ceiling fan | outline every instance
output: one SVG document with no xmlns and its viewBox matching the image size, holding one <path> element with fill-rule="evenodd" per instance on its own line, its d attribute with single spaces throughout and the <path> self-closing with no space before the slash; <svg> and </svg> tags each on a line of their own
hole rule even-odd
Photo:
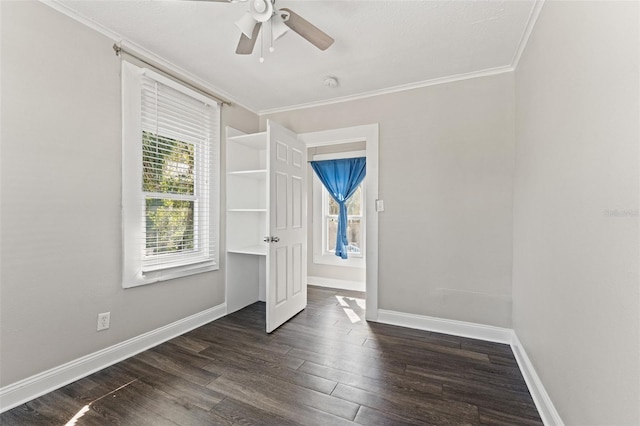
<svg viewBox="0 0 640 426">
<path fill-rule="evenodd" d="M 205 1 L 226 2 L 248 1 L 249 6 L 248 10 L 235 24 L 242 32 L 235 54 L 247 55 L 252 53 L 262 28 L 263 29 L 261 42 L 264 43 L 265 39 L 269 42 L 269 51 L 274 52 L 273 42 L 285 34 L 289 29 L 295 32 L 321 50 L 325 50 L 333 44 L 334 39 L 312 24 L 288 8 L 275 9 L 275 0 L 207 0 Z M 262 51 L 260 61 L 264 61 Z M 264 45 L 261 50 L 264 51 Z"/>
</svg>

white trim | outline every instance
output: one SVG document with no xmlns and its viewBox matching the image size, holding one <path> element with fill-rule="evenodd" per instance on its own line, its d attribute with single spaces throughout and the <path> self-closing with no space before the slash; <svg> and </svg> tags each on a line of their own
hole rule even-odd
<svg viewBox="0 0 640 426">
<path fill-rule="evenodd" d="M 363 292 L 366 291 L 366 282 L 351 281 L 345 280 L 327 278 L 316 276 L 307 276 L 307 283 L 314 286 L 321 287 L 331 288 L 343 290 L 355 291 L 359 291 Z"/>
<path fill-rule="evenodd" d="M 544 3 L 545 0 L 536 0 L 532 8 L 527 24 L 525 28 L 517 49 L 511 62 L 512 66 L 511 67 L 514 71 L 518 68 L 519 62 L 525 49 L 528 44 L 529 39 L 532 33 L 534 27 Z"/>
<path fill-rule="evenodd" d="M 146 49 L 141 46 L 127 40 L 120 34 L 100 24 L 88 17 L 74 10 L 59 0 L 38 0 L 42 3 L 80 23 L 96 31 L 106 37 L 121 44 L 128 51 L 144 59 L 148 59 L 183 79 L 214 93 L 259 116 L 328 105 L 416 89 L 470 79 L 495 75 L 513 71 L 517 68 L 519 60 L 525 48 L 540 11 L 545 0 L 537 0 L 533 7 L 526 27 L 512 61 L 509 65 L 471 72 L 442 77 L 375 90 L 367 92 L 320 101 L 262 110 L 258 111 L 238 101 L 234 96 L 223 90 L 214 86 L 179 66 Z"/>
<path fill-rule="evenodd" d="M 15 407 L 107 367 L 160 344 L 226 315 L 227 311 L 226 304 L 223 303 L 172 323 L 77 359 L 4 387 L 0 389 L 0 413 Z"/>
<path fill-rule="evenodd" d="M 228 100 L 235 105 L 239 106 L 259 116 L 258 112 L 236 100 L 234 96 L 221 89 L 214 86 L 201 78 L 179 66 L 152 52 L 139 45 L 129 41 L 120 34 L 100 24 L 88 17 L 74 10 L 59 0 L 38 0 L 42 3 L 85 26 L 118 43 L 129 52 L 145 60 L 159 66 L 179 78 L 202 88 L 219 96 Z"/>
<path fill-rule="evenodd" d="M 563 426 L 564 424 L 551 399 L 545 389 L 542 383 L 515 332 L 513 330 L 512 337 L 511 347 L 517 362 L 539 414 L 544 424 L 548 426 Z"/>
<path fill-rule="evenodd" d="M 379 139 L 379 125 L 376 123 L 345 128 L 300 134 L 299 138 L 306 144 L 307 148 L 348 143 L 365 140 L 366 148 L 367 173 L 366 182 L 366 241 L 366 320 L 376 321 L 378 312 L 378 214 L 375 204 L 379 197 L 378 192 L 379 178 L 378 153 Z"/>
<path fill-rule="evenodd" d="M 122 288 L 129 288 L 211 271 L 219 270 L 219 237 L 220 149 L 220 107 L 217 102 L 181 84 L 175 82 L 151 70 L 123 60 L 121 64 L 122 129 L 122 225 L 123 255 Z M 144 218 L 144 197 L 165 195 L 146 192 L 142 191 L 142 144 L 141 139 L 144 91 L 143 77 L 167 86 L 191 100 L 195 100 L 209 118 L 207 131 L 208 140 L 193 144 L 197 151 L 195 164 L 196 190 L 192 196 L 183 196 L 182 199 L 198 201 L 199 207 L 195 213 L 198 219 L 204 226 L 197 228 L 196 234 L 203 243 L 192 253 L 172 256 L 175 260 L 171 262 L 165 257 L 153 255 L 152 262 L 148 262 L 143 254 L 144 242 L 144 224 L 140 218 Z"/>
<path fill-rule="evenodd" d="M 378 312 L 377 321 L 382 323 L 452 335 L 469 338 L 499 343 L 510 344 L 512 340 L 512 329 L 448 319 L 419 315 L 380 309 Z"/>
<path fill-rule="evenodd" d="M 139 67 L 141 74 L 148 77 L 192 98 L 198 100 L 207 105 L 215 106 L 219 106 L 221 103 L 210 96 L 196 91 L 189 87 L 165 76 L 147 67 Z"/>
<path fill-rule="evenodd" d="M 80 23 L 96 31 L 106 37 L 125 46 L 127 50 L 138 56 L 149 60 L 170 71 L 178 76 L 220 96 L 245 109 L 259 116 L 329 105 L 383 95 L 470 79 L 495 75 L 508 72 L 513 72 L 517 67 L 522 54 L 526 47 L 529 38 L 545 0 L 537 0 L 532 9 L 528 22 L 510 65 L 442 77 L 375 90 L 367 92 L 320 101 L 262 110 L 258 111 L 236 100 L 234 96 L 221 89 L 214 86 L 179 66 L 146 49 L 141 46 L 127 40 L 120 34 L 100 24 L 88 17 L 74 10 L 59 0 L 38 0 L 42 3 Z"/>
<path fill-rule="evenodd" d="M 312 154 L 313 161 L 320 161 L 338 159 L 353 158 L 366 157 L 366 150 L 359 150 L 357 151 L 341 152 L 325 154 Z"/>
<path fill-rule="evenodd" d="M 405 84 L 377 90 L 341 97 L 320 101 L 264 110 L 257 112 L 261 116 L 285 112 L 302 109 L 311 108 L 335 104 L 350 101 L 364 99 L 380 95 L 384 95 L 436 85 L 460 81 L 475 78 L 495 75 L 514 71 L 513 66 L 509 65 L 490 69 L 455 75 L 431 79 L 413 83 Z"/>
</svg>

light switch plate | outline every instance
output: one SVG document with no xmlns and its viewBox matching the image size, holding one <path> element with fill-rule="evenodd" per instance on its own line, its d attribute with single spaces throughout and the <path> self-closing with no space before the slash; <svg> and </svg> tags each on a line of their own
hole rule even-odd
<svg viewBox="0 0 640 426">
<path fill-rule="evenodd" d="M 383 200 L 379 199 L 377 200 L 376 201 L 376 210 L 377 212 L 381 212 L 384 211 L 384 204 Z"/>
</svg>

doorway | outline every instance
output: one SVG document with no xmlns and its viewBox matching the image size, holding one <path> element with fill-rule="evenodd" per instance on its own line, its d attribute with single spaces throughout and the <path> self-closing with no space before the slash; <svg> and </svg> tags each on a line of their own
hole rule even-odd
<svg viewBox="0 0 640 426">
<path fill-rule="evenodd" d="M 354 155 L 362 156 L 363 152 L 367 162 L 367 174 L 365 181 L 362 216 L 362 220 L 364 227 L 362 248 L 364 252 L 363 273 L 364 285 L 363 289 L 366 293 L 366 320 L 377 321 L 378 301 L 378 212 L 376 208 L 378 197 L 378 124 L 367 125 L 309 133 L 298 135 L 312 153 L 320 152 L 337 151 L 352 156 L 354 151 L 363 151 Z M 344 281 L 357 285 L 358 280 L 342 280 L 344 286 Z M 313 194 L 314 204 L 318 202 L 317 194 Z M 317 255 L 317 238 L 313 238 L 315 246 Z M 315 179 L 309 166 L 310 179 Z M 310 254 L 315 247 L 309 247 Z M 314 217 L 314 226 L 318 224 Z M 331 286 L 331 281 L 327 280 L 327 284 Z M 312 210 L 309 215 L 314 215 Z M 314 285 L 313 281 L 308 283 Z"/>
</svg>

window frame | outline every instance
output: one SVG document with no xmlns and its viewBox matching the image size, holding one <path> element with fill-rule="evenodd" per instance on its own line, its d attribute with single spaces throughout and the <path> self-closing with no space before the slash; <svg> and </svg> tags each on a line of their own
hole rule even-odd
<svg viewBox="0 0 640 426">
<path fill-rule="evenodd" d="M 122 61 L 122 227 L 123 254 L 122 287 L 128 288 L 216 270 L 219 269 L 220 162 L 220 107 L 218 102 L 150 69 L 141 67 L 126 61 Z M 194 195 L 185 195 L 158 193 L 144 191 L 142 179 L 143 172 L 142 123 L 142 80 L 144 76 L 211 107 L 211 126 L 208 146 L 209 170 L 203 169 L 201 149 L 206 149 L 207 145 L 194 147 Z M 198 221 L 198 236 L 194 235 L 194 244 L 198 241 L 206 243 L 194 251 L 178 254 L 149 256 L 145 254 L 146 246 L 144 239 L 146 230 L 145 209 L 145 198 L 158 198 L 175 199 L 194 199 L 194 224 Z M 171 261 L 160 262 L 169 258 Z"/>
<path fill-rule="evenodd" d="M 362 268 L 366 267 L 366 216 L 365 212 L 366 206 L 366 178 L 361 182 L 362 192 L 361 214 L 359 217 L 361 221 L 361 228 L 363 231 L 361 245 L 361 252 L 358 256 L 351 253 L 348 254 L 348 259 L 343 259 L 336 256 L 334 251 L 328 251 L 328 232 L 327 219 L 332 215 L 328 215 L 328 201 L 330 196 L 318 178 L 312 170 L 313 180 L 313 186 L 312 191 L 313 203 L 312 207 L 313 215 L 313 263 L 318 264 Z M 362 150 L 325 154 L 319 154 L 313 155 L 313 160 L 316 161 L 347 158 L 365 157 L 367 152 Z"/>
</svg>

